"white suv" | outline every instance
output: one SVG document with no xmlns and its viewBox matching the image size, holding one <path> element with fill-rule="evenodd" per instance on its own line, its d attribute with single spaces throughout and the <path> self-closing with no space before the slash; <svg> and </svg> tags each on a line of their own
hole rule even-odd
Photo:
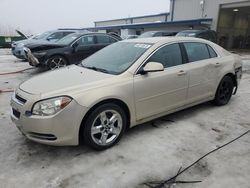
<svg viewBox="0 0 250 188">
<path fill-rule="evenodd" d="M 175 37 L 165 38 L 147 38 L 122 41 L 111 45 L 99 51 L 83 61 L 79 66 L 73 65 L 38 75 L 21 84 L 14 93 L 11 101 L 12 111 L 12 119 L 23 134 L 28 138 L 34 141 L 51 145 L 77 145 L 83 140 L 87 145 L 100 150 L 109 148 L 119 141 L 126 128 L 131 127 L 164 115 L 208 101 L 213 101 L 217 105 L 224 105 L 228 103 L 233 93 L 237 91 L 242 72 L 242 63 L 238 56 L 230 53 L 214 43 L 202 39 Z"/>
</svg>

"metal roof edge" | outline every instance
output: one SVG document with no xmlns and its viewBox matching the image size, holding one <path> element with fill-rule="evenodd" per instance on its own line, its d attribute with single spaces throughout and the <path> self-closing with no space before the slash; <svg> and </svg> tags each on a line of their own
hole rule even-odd
<svg viewBox="0 0 250 188">
<path fill-rule="evenodd" d="M 214 20 L 211 18 L 200 18 L 200 19 L 182 20 L 167 22 L 154 22 L 148 23 L 130 24 L 119 25 L 103 26 L 97 27 L 81 28 L 84 29 L 97 29 L 101 30 L 110 29 L 129 29 L 141 27 L 153 27 L 169 25 L 180 25 L 184 24 L 197 25 L 209 25 L 209 23 L 201 23 L 204 22 L 210 22 Z"/>
<path fill-rule="evenodd" d="M 106 22 L 113 21 L 125 20 L 129 19 L 133 19 L 146 18 L 150 17 L 157 16 L 169 15 L 171 13 L 167 12 L 165 13 L 156 14 L 141 16 L 127 17 L 123 18 L 115 19 L 106 20 L 96 21 L 94 23 Z"/>
</svg>

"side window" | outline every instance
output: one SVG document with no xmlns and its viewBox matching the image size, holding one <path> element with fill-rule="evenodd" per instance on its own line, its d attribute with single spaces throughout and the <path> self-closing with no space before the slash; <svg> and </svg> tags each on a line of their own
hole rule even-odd
<svg viewBox="0 0 250 188">
<path fill-rule="evenodd" d="M 80 45 L 90 45 L 95 44 L 94 37 L 95 36 L 84 36 L 78 40 L 77 44 Z"/>
<path fill-rule="evenodd" d="M 207 45 L 209 52 L 211 58 L 213 58 L 217 57 L 217 54 L 211 46 Z"/>
<path fill-rule="evenodd" d="M 182 64 L 182 56 L 179 44 L 172 44 L 161 48 L 157 51 L 149 58 L 148 62 L 155 62 L 162 63 L 165 68 L 180 65 Z"/>
<path fill-rule="evenodd" d="M 96 36 L 97 38 L 97 43 L 100 44 L 109 44 L 110 42 L 109 36 L 102 35 L 98 35 Z"/>
<path fill-rule="evenodd" d="M 193 62 L 202 60 L 209 59 L 210 57 L 207 46 L 205 45 L 207 44 L 199 43 L 193 42 L 195 43 L 189 42 L 191 43 L 184 43 L 184 44 L 187 54 L 189 62 Z"/>
<path fill-rule="evenodd" d="M 117 40 L 111 37 L 109 37 L 110 43 L 114 43 L 118 41 Z"/>
<path fill-rule="evenodd" d="M 155 33 L 154 37 L 164 36 L 163 35 L 163 33 L 161 32 L 157 32 L 159 33 Z"/>
</svg>

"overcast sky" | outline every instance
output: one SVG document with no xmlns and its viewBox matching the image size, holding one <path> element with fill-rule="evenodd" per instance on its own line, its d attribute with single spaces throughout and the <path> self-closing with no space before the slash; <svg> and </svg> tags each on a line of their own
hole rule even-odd
<svg viewBox="0 0 250 188">
<path fill-rule="evenodd" d="M 67 27 L 72 27 L 76 28 L 94 26 L 94 21 L 113 19 L 134 16 L 148 15 L 161 13 L 169 11 L 169 0 L 156 0 L 152 1 L 144 0 L 73 0 L 0 0 L 0 29 L 4 29 L 9 28 L 9 29 L 18 28 L 22 31 L 35 33 L 58 28 Z"/>
</svg>

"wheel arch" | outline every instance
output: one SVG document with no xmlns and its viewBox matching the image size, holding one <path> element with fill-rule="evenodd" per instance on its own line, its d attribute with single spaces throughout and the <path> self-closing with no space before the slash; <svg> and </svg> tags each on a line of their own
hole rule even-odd
<svg viewBox="0 0 250 188">
<path fill-rule="evenodd" d="M 83 143 L 83 138 L 81 134 L 82 133 L 84 129 L 84 125 L 87 119 L 92 112 L 98 107 L 104 104 L 111 103 L 115 104 L 122 108 L 124 111 L 125 112 L 128 123 L 126 129 L 128 129 L 130 127 L 131 113 L 127 104 L 123 101 L 119 99 L 113 98 L 109 98 L 111 99 L 107 99 L 100 101 L 91 107 L 87 112 L 83 118 L 81 122 L 81 124 L 78 133 L 79 142 L 80 144 Z"/>
<path fill-rule="evenodd" d="M 226 76 L 232 77 L 231 78 L 233 81 L 234 87 L 237 87 L 237 78 L 235 74 L 231 73 L 227 73 L 225 76 L 224 75 L 222 79 Z"/>
</svg>

